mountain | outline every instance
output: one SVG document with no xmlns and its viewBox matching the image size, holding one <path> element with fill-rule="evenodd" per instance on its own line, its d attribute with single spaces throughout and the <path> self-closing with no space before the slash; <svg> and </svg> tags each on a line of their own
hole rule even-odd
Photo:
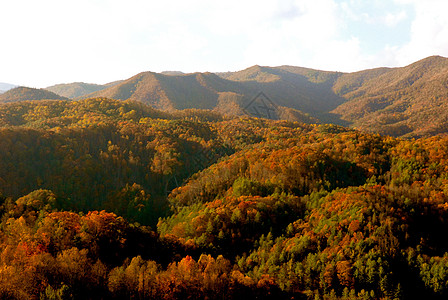
<svg viewBox="0 0 448 300">
<path fill-rule="evenodd" d="M 164 71 L 162 72 L 161 73 L 161 74 L 166 75 L 183 75 L 186 73 L 179 71 Z"/>
<path fill-rule="evenodd" d="M 434 56 L 422 60 L 405 67 L 389 69 L 384 68 L 365 71 L 349 74 L 345 74 L 336 81 L 333 87 L 334 92 L 348 100 L 332 111 L 346 121 L 351 122 L 353 126 L 363 130 L 399 136 L 415 136 L 432 135 L 447 132 L 448 110 L 448 59 L 438 56 Z"/>
<path fill-rule="evenodd" d="M 39 89 L 24 87 L 17 87 L 6 92 L 0 95 L 0 103 L 16 102 L 20 101 L 29 100 L 48 100 L 55 99 L 64 100 L 68 100 L 68 98 L 63 97 L 54 93 L 43 89 Z"/>
<path fill-rule="evenodd" d="M 114 81 L 109 83 L 107 83 L 102 86 L 105 86 L 106 88 L 111 87 L 118 84 L 122 83 L 124 80 L 116 80 L 118 81 Z"/>
<path fill-rule="evenodd" d="M 44 89 L 64 97 L 69 98 L 74 98 L 81 97 L 88 94 L 107 88 L 107 86 L 103 85 L 92 84 L 80 82 L 73 83 L 65 84 L 60 84 L 51 86 Z"/>
<path fill-rule="evenodd" d="M 80 82 L 61 84 L 54 85 L 46 88 L 45 89 L 61 96 L 72 99 L 78 99 L 84 96 L 113 86 L 118 84 L 122 82 L 122 80 L 118 80 L 120 81 L 116 81 L 102 85 Z"/>
<path fill-rule="evenodd" d="M 395 68 L 378 68 L 351 73 L 333 72 L 290 66 L 269 67 L 257 65 L 237 72 L 184 74 L 175 70 L 161 73 L 147 72 L 141 73 L 103 89 L 80 97 L 80 98 L 105 97 L 123 100 L 138 100 L 158 109 L 169 111 L 193 108 L 214 110 L 228 115 L 240 115 L 297 121 L 329 123 L 354 127 L 362 130 L 395 136 L 416 137 L 448 132 L 448 59 L 440 56 L 432 56 L 405 67 Z"/>
<path fill-rule="evenodd" d="M 167 75 L 150 72 L 141 73 L 112 87 L 84 96 L 83 98 L 105 97 L 124 100 L 128 99 L 141 101 L 159 109 L 166 110 L 186 109 L 190 108 L 211 109 L 231 115 L 241 115 L 251 111 L 253 116 L 265 116 L 261 111 L 256 112 L 252 110 L 262 105 L 274 111 L 271 117 L 275 119 L 283 115 L 293 116 L 294 114 L 285 114 L 283 108 L 294 109 L 302 115 L 307 113 L 313 118 L 324 120 L 329 111 L 346 101 L 331 91 L 332 84 L 339 74 L 334 72 L 326 72 L 290 67 L 271 68 L 255 66 L 242 71 L 230 74 L 198 73 L 179 75 Z M 261 91 L 264 99 L 257 99 Z"/>
<path fill-rule="evenodd" d="M 5 92 L 13 88 L 17 87 L 16 85 L 5 83 L 1 83 L 0 81 L 0 94 Z"/>
<path fill-rule="evenodd" d="M 402 68 L 379 68 L 351 73 L 344 73 L 326 72 L 303 68 L 287 66 L 272 68 L 261 67 L 257 66 L 238 72 L 221 73 L 220 76 L 229 80 L 241 82 L 248 81 L 267 83 L 285 84 L 286 81 L 297 88 L 301 86 L 306 88 L 288 96 L 293 101 L 284 106 L 298 108 L 317 117 L 324 122 L 349 125 L 362 130 L 395 136 L 414 137 L 444 133 L 448 132 L 448 59 L 440 56 L 432 56 Z M 325 108 L 330 102 L 339 104 L 327 112 Z M 300 84 L 298 80 L 302 76 L 310 85 Z M 273 93 L 272 99 L 279 99 L 282 95 Z M 283 94 L 289 93 L 290 88 L 283 87 Z M 311 99 L 309 105 L 305 107 L 306 99 Z"/>
<path fill-rule="evenodd" d="M 107 89 L 84 96 L 84 98 L 105 97 L 123 100 L 129 99 L 141 101 L 159 109 L 168 110 L 192 108 L 213 109 L 217 105 L 219 96 L 218 91 L 221 85 L 225 85 L 226 81 L 211 73 L 198 73 L 178 76 L 174 75 L 166 75 L 150 72 L 144 72 Z"/>
</svg>

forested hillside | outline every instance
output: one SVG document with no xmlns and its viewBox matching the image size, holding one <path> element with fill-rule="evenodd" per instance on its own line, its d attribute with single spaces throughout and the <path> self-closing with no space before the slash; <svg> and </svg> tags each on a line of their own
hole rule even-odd
<svg viewBox="0 0 448 300">
<path fill-rule="evenodd" d="M 362 132 L 335 125 L 319 125 L 244 117 L 225 117 L 209 110 L 187 109 L 170 113 L 159 111 L 138 101 L 123 101 L 97 98 L 78 101 L 46 100 L 0 104 L 0 299 L 344 299 L 445 299 L 448 295 L 448 209 L 448 137 L 442 136 L 405 140 Z"/>
<path fill-rule="evenodd" d="M 334 89 L 336 93 L 349 100 L 331 112 L 341 115 L 343 119 L 349 121 L 354 126 L 362 130 L 398 136 L 416 137 L 447 132 L 448 84 L 448 58 L 433 56 L 402 68 L 386 69 L 385 68 L 343 75 L 336 82 Z"/>
</svg>

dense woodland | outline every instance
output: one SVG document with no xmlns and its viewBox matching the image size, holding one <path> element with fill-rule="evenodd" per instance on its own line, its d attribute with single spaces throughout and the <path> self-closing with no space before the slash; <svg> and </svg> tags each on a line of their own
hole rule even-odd
<svg viewBox="0 0 448 300">
<path fill-rule="evenodd" d="M 408 140 L 366 133 L 334 125 L 318 125 L 240 117 L 224 117 L 214 112 L 202 110 L 185 110 L 172 113 L 161 112 L 139 102 L 95 98 L 81 101 L 27 101 L 0 105 L 0 299 L 352 299 L 447 299 L 448 292 L 448 137 L 444 135 Z"/>
</svg>

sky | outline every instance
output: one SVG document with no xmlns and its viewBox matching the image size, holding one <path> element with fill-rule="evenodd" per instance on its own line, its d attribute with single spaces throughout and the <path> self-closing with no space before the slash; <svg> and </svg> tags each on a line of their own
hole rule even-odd
<svg viewBox="0 0 448 300">
<path fill-rule="evenodd" d="M 102 84 L 130 77 L 144 71 L 220 72 L 241 70 L 254 65 L 272 66 L 291 65 L 331 71 L 351 72 L 376 67 L 401 67 L 432 55 L 448 56 L 448 1 L 444 0 L 228 0 L 224 1 L 202 0 L 168 0 L 162 1 L 140 0 L 5 0 L 0 3 L 0 82 L 40 88 L 59 83 L 85 82 Z"/>
</svg>

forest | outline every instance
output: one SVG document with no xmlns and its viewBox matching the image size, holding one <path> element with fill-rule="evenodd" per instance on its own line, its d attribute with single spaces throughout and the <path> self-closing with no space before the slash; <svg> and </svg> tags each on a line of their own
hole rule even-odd
<svg viewBox="0 0 448 300">
<path fill-rule="evenodd" d="M 190 109 L 168 113 L 156 110 L 140 102 L 93 98 L 79 101 L 54 100 L 24 101 L 0 105 L 0 299 L 429 299 L 447 299 L 448 292 L 448 136 L 442 134 L 414 139 L 405 139 L 364 132 L 335 125 L 318 125 L 244 117 L 228 117 L 209 110 Z"/>
</svg>

